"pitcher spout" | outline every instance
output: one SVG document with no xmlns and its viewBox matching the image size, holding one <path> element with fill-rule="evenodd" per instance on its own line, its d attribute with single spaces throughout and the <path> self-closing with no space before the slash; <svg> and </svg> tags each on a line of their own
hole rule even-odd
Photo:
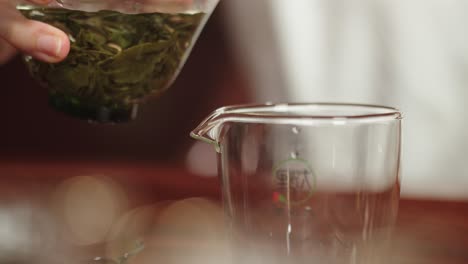
<svg viewBox="0 0 468 264">
<path fill-rule="evenodd" d="M 276 111 L 285 108 L 285 105 L 275 105 L 268 103 L 261 105 L 237 105 L 227 106 L 217 109 L 199 124 L 189 135 L 193 138 L 208 143 L 215 146 L 217 152 L 220 152 L 220 139 L 223 129 L 226 124 L 240 122 L 254 123 L 258 122 L 259 123 L 264 122 L 268 123 L 270 117 L 279 117 L 275 114 L 272 114 L 276 108 Z"/>
<path fill-rule="evenodd" d="M 219 144 L 219 137 L 223 122 L 223 109 L 219 109 L 214 112 L 208 117 L 199 124 L 190 134 L 192 138 L 208 143 L 214 146 L 218 152 Z"/>
</svg>

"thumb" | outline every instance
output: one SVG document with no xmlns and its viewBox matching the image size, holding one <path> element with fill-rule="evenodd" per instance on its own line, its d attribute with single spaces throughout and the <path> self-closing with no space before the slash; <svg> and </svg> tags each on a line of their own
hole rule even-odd
<svg viewBox="0 0 468 264">
<path fill-rule="evenodd" d="M 9 44 L 1 38 L 0 39 L 0 65 L 2 65 L 8 62 L 16 53 L 16 49 Z"/>
<path fill-rule="evenodd" d="M 0 6 L 1 10 L 0 11 L 0 37 L 22 52 L 32 56 L 39 60 L 52 63 L 58 62 L 64 59 L 67 55 L 70 49 L 70 45 L 69 40 L 66 34 L 60 30 L 44 23 L 27 19 L 20 14 L 17 10 Z"/>
</svg>

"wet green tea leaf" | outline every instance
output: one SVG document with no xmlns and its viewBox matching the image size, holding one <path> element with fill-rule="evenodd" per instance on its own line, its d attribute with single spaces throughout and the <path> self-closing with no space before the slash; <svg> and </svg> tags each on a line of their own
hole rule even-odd
<svg viewBox="0 0 468 264">
<path fill-rule="evenodd" d="M 126 121 L 129 117 L 121 114 L 130 113 L 135 104 L 145 97 L 164 91 L 173 80 L 182 64 L 186 54 L 193 44 L 194 37 L 202 22 L 205 13 L 189 14 L 169 14 L 161 13 L 139 14 L 124 14 L 112 11 L 87 12 L 55 8 L 33 7 L 18 8 L 25 17 L 47 23 L 61 29 L 69 35 L 71 47 L 68 57 L 60 63 L 50 64 L 27 58 L 26 63 L 32 76 L 49 89 L 52 105 L 58 109 L 78 117 L 103 122 L 111 122 Z M 99 120 L 103 111 L 109 120 Z M 119 114 L 113 117 L 114 112 Z"/>
</svg>

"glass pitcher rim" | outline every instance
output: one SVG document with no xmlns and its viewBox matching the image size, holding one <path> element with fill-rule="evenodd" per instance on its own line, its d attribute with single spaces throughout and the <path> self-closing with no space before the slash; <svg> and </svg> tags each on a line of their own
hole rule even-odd
<svg viewBox="0 0 468 264">
<path fill-rule="evenodd" d="M 380 123 L 397 122 L 402 119 L 402 113 L 396 108 L 387 106 L 368 104 L 349 103 L 318 102 L 314 103 L 284 103 L 244 104 L 234 105 L 222 107 L 216 110 L 204 120 L 189 134 L 192 138 L 215 145 L 217 150 L 219 149 L 218 141 L 223 124 L 230 123 L 249 123 L 286 125 L 303 126 L 326 125 L 340 126 L 345 125 L 372 123 Z M 348 114 L 320 115 L 309 112 L 309 114 L 296 114 L 286 111 L 288 110 L 308 107 L 314 107 L 319 108 L 332 107 L 336 108 L 343 107 L 348 107 L 348 109 L 365 109 L 374 111 L 354 115 Z"/>
<path fill-rule="evenodd" d="M 397 108 L 384 105 L 374 104 L 352 103 L 326 102 L 313 102 L 309 103 L 274 103 L 252 104 L 241 104 L 225 106 L 217 109 L 212 115 L 228 115 L 231 117 L 244 117 L 255 119 L 285 119 L 314 119 L 325 120 L 348 119 L 353 120 L 381 118 L 402 119 L 402 112 Z M 333 108 L 345 107 L 349 110 L 366 109 L 372 111 L 365 114 L 317 114 L 312 111 L 305 113 L 305 108 L 309 108 L 311 107 L 315 107 L 315 112 L 320 108 L 328 107 Z M 295 109 L 298 110 L 298 113 L 287 112 Z"/>
</svg>

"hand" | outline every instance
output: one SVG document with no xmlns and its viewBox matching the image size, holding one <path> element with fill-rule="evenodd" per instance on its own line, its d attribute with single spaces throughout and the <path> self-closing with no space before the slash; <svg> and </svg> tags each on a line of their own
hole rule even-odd
<svg viewBox="0 0 468 264">
<path fill-rule="evenodd" d="M 16 49 L 37 59 L 46 62 L 55 63 L 62 60 L 67 56 L 70 49 L 70 45 L 69 40 L 66 34 L 60 30 L 44 23 L 26 19 L 16 8 L 15 1 L 9 0 L 0 0 L 0 65 L 4 63 L 15 54 Z M 51 0 L 29 0 L 34 4 L 46 4 Z"/>
</svg>

